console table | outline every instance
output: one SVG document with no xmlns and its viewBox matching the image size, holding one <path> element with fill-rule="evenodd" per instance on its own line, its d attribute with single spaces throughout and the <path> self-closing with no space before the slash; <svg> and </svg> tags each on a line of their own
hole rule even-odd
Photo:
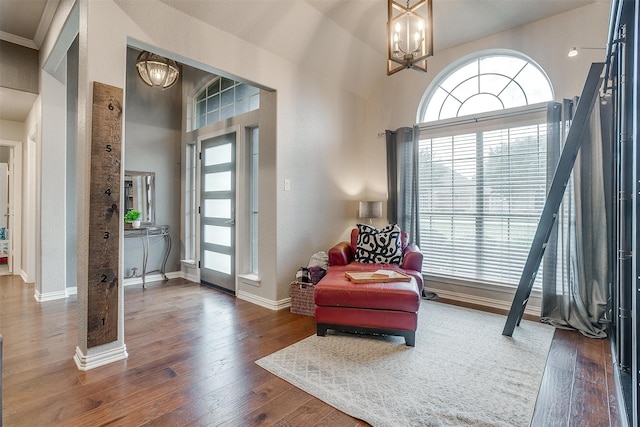
<svg viewBox="0 0 640 427">
<path fill-rule="evenodd" d="M 134 228 L 127 224 L 126 223 L 124 231 L 124 238 L 140 238 L 142 242 L 143 258 L 142 271 L 141 276 L 143 288 L 145 287 L 145 276 L 147 273 L 160 272 L 164 281 L 168 280 L 165 271 L 166 265 L 172 244 L 168 225 L 143 225 L 138 228 Z M 165 242 L 165 250 L 163 256 L 161 265 L 159 270 L 155 270 L 148 272 L 146 271 L 149 251 L 149 242 L 151 238 L 155 238 L 157 237 L 162 237 Z"/>
</svg>

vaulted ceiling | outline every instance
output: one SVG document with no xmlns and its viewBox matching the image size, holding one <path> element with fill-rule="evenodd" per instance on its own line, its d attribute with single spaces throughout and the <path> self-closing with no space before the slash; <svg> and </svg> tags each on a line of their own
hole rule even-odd
<svg viewBox="0 0 640 427">
<path fill-rule="evenodd" d="M 610 3 L 608 0 L 433 0 L 434 28 L 434 50 L 441 50 L 512 28 L 516 27 L 596 2 Z M 277 43 L 280 50 L 286 50 L 299 34 L 295 31 L 299 25 L 308 29 L 308 22 L 296 23 L 295 9 L 301 7 L 299 0 L 215 0 L 211 1 L 159 0 L 164 3 L 197 19 L 265 48 Z M 386 0 L 303 0 L 336 23 L 343 29 L 373 49 L 385 56 L 387 9 Z M 271 43 L 275 23 L 286 24 L 290 30 L 283 33 L 289 38 L 281 38 L 275 43 Z"/>
<path fill-rule="evenodd" d="M 377 55 L 385 56 L 387 9 L 385 0 L 160 0 L 168 6 L 294 62 L 300 63 L 305 60 L 309 46 L 318 43 L 318 36 L 329 28 L 348 34 L 362 46 Z M 434 51 L 441 50 L 558 14 L 596 2 L 610 3 L 610 0 L 433 0 L 434 26 Z M 45 36 L 56 8 L 60 0 L 0 0 L 0 39 L 38 50 Z M 141 0 L 115 0 L 122 6 L 128 2 Z M 8 107 L 1 105 L 0 115 L 4 115 Z"/>
</svg>

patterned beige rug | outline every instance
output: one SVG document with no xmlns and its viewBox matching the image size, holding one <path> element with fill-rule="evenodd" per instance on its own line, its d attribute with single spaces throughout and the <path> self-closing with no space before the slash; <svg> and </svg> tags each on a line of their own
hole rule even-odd
<svg viewBox="0 0 640 427">
<path fill-rule="evenodd" d="M 423 300 L 420 310 L 415 348 L 404 346 L 404 338 L 359 336 L 331 332 L 325 337 L 312 336 L 257 361 L 258 365 L 342 411 L 376 426 L 528 426 L 531 419 L 554 328 L 538 323 L 523 321 L 510 338 L 500 335 L 507 317 Z"/>
</svg>

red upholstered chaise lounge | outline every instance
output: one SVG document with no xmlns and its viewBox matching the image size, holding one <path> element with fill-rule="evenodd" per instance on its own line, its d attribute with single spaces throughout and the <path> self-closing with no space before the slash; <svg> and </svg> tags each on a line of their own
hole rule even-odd
<svg viewBox="0 0 640 427">
<path fill-rule="evenodd" d="M 340 242 L 329 250 L 329 267 L 326 274 L 315 287 L 314 293 L 315 313 L 318 336 L 325 336 L 328 330 L 403 336 L 407 346 L 415 346 L 415 332 L 417 328 L 417 319 L 423 285 L 421 272 L 423 256 L 416 244 L 407 243 L 406 234 L 402 233 L 402 250 L 403 254 L 401 264 L 386 264 L 355 262 L 354 257 L 358 240 L 358 228 L 353 228 L 351 235 L 351 242 Z M 404 273 L 410 277 L 410 281 L 395 282 L 353 283 L 345 277 L 345 272 L 375 271 L 380 269 L 391 269 Z"/>
</svg>

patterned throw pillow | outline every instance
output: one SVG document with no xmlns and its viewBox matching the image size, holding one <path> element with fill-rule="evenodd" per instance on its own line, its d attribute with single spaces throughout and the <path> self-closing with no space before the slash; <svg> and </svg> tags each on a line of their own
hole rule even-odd
<svg viewBox="0 0 640 427">
<path fill-rule="evenodd" d="M 396 264 L 401 264 L 402 260 L 401 231 L 397 224 L 391 224 L 379 230 L 374 227 L 364 224 L 358 224 L 358 234 L 355 257 L 355 261 L 365 263 Z"/>
</svg>

